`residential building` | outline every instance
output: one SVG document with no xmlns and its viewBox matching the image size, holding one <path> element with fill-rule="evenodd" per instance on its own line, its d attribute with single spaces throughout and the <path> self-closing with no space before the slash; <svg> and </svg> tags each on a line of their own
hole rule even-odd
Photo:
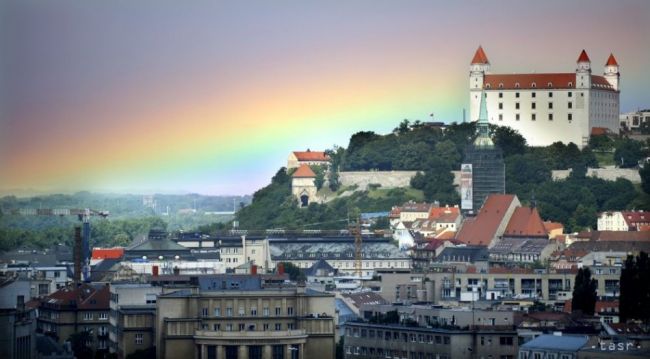
<svg viewBox="0 0 650 359">
<path fill-rule="evenodd" d="M 632 131 L 639 130 L 643 124 L 650 124 L 650 109 L 639 110 L 639 111 L 624 113 L 619 115 L 620 128 L 624 131 Z"/>
<path fill-rule="evenodd" d="M 490 124 L 510 127 L 516 130 L 533 146 L 547 146 L 560 140 L 566 144 L 572 142 L 582 148 L 587 145 L 592 128 L 597 127 L 606 128 L 615 133 L 619 132 L 619 113 L 620 79 L 619 65 L 613 55 L 606 60 L 603 76 L 592 74 L 591 62 L 584 49 L 579 55 L 575 72 L 560 73 L 494 74 L 490 73 L 490 63 L 483 49 L 479 47 L 471 61 L 469 77 L 470 119 L 475 122 L 479 119 L 481 94 L 486 93 L 488 119 Z"/>
<path fill-rule="evenodd" d="M 198 277 L 198 286 L 175 290 L 171 287 L 158 297 L 157 304 L 156 345 L 158 358 L 222 358 L 255 359 L 330 358 L 334 357 L 335 312 L 334 295 L 310 290 L 289 283 L 284 276 L 256 275 L 217 275 Z"/>
<path fill-rule="evenodd" d="M 303 165 L 321 165 L 325 166 L 329 165 L 330 158 L 325 152 L 319 151 L 312 151 L 308 149 L 307 151 L 294 151 L 288 156 L 287 165 L 287 169 L 297 168 Z"/>
<path fill-rule="evenodd" d="M 650 213 L 643 211 L 611 211 L 600 213 L 597 222 L 597 231 L 639 231 L 641 227 L 650 225 Z"/>
<path fill-rule="evenodd" d="M 69 287 L 63 288 L 42 299 L 39 305 L 38 327 L 43 333 L 48 333 L 62 343 L 68 340 L 72 334 L 83 331 L 90 333 L 87 345 L 97 352 L 108 352 L 109 325 L 109 285 L 96 285 L 83 284 L 77 287 Z"/>
<path fill-rule="evenodd" d="M 578 358 L 578 353 L 588 342 L 589 337 L 582 335 L 541 335 L 536 338 L 522 345 L 519 349 L 519 359 L 540 359 L 545 358 L 568 359 L 574 359 Z"/>
<path fill-rule="evenodd" d="M 5 358 L 28 359 L 32 358 L 36 356 L 36 339 L 35 334 L 36 324 L 35 311 L 25 305 L 30 300 L 31 284 L 29 280 L 22 279 L 15 275 L 0 277 L 0 357 Z"/>
<path fill-rule="evenodd" d="M 109 347 L 110 353 L 115 353 L 119 359 L 124 358 L 138 350 L 145 350 L 154 347 L 155 342 L 156 304 L 158 295 L 162 292 L 162 287 L 146 283 L 139 284 L 135 283 L 115 283 L 110 286 L 110 318 Z"/>
<path fill-rule="evenodd" d="M 275 267 L 271 259 L 269 241 L 267 235 L 250 235 L 245 231 L 230 231 L 230 233 L 216 236 L 203 235 L 199 233 L 183 233 L 171 239 L 180 245 L 190 248 L 194 256 L 211 255 L 218 258 L 222 266 L 226 269 L 233 269 L 238 266 L 248 262 L 257 265 L 261 272 L 270 271 Z"/>
</svg>

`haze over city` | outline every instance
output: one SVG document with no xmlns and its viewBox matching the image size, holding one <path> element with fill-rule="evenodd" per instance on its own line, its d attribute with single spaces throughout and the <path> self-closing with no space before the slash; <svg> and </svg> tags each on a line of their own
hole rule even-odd
<svg viewBox="0 0 650 359">
<path fill-rule="evenodd" d="M 361 130 L 389 133 L 403 119 L 430 121 L 462 122 L 462 110 L 468 106 L 468 65 L 479 43 L 487 51 L 494 72 L 572 72 L 581 49 L 588 50 L 594 74 L 600 74 L 609 53 L 614 53 L 621 67 L 620 112 L 631 111 L 650 104 L 649 82 L 650 1 L 636 1 L 452 2 L 435 1 L 277 2 L 251 1 L 178 3 L 157 1 L 89 3 L 78 1 L 3 1 L 0 7 L 0 190 L 4 193 L 20 190 L 51 192 L 86 190 L 109 192 L 195 192 L 207 194 L 248 194 L 265 185 L 293 150 L 323 150 L 335 144 L 346 147 L 350 135 Z"/>
</svg>

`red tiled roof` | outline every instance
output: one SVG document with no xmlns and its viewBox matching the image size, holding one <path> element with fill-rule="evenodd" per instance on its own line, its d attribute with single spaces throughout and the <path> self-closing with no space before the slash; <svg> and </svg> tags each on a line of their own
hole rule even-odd
<svg viewBox="0 0 650 359">
<path fill-rule="evenodd" d="M 304 164 L 303 164 L 293 173 L 292 177 L 297 178 L 311 178 L 316 177 L 316 175 L 313 171 L 308 165 Z"/>
<path fill-rule="evenodd" d="M 68 305 L 76 305 L 77 309 L 92 310 L 100 310 L 109 309 L 110 290 L 107 285 L 99 287 L 100 288 L 86 284 L 84 284 L 76 288 L 63 288 L 48 296 L 43 301 L 43 303 L 50 303 L 67 306 Z"/>
<path fill-rule="evenodd" d="M 578 63 L 581 62 L 590 62 L 590 60 L 585 50 L 583 49 L 579 56 L 579 57 L 577 61 Z"/>
<path fill-rule="evenodd" d="M 124 248 L 120 247 L 113 248 L 93 248 L 92 253 L 92 259 L 121 259 L 124 254 Z"/>
<path fill-rule="evenodd" d="M 488 269 L 488 273 L 495 274 L 531 274 L 534 272 L 532 268 L 518 267 L 514 267 L 510 268 L 506 267 L 500 267 L 496 266 L 494 267 L 489 267 Z"/>
<path fill-rule="evenodd" d="M 608 128 L 600 127 L 592 127 L 591 132 L 591 136 L 599 136 L 608 134 L 610 132 Z"/>
<path fill-rule="evenodd" d="M 460 211 L 458 207 L 432 207 L 429 213 L 428 220 L 434 220 L 440 222 L 448 221 L 451 222 L 455 221 L 458 215 L 460 215 Z"/>
<path fill-rule="evenodd" d="M 639 223 L 650 223 L 650 212 L 640 211 L 622 211 L 621 213 L 629 227 L 635 226 Z"/>
<path fill-rule="evenodd" d="M 425 202 L 423 203 L 411 202 L 407 202 L 402 206 L 401 211 L 402 212 L 429 212 L 432 206 L 431 204 Z"/>
<path fill-rule="evenodd" d="M 618 66 L 618 64 L 613 54 L 611 52 L 609 56 L 605 65 L 606 66 Z"/>
<path fill-rule="evenodd" d="M 487 57 L 484 51 L 481 46 L 479 46 L 475 53 L 475 54 L 471 62 L 471 64 L 489 64 L 488 58 Z"/>
<path fill-rule="evenodd" d="M 455 231 L 451 231 L 447 230 L 442 232 L 435 237 L 437 239 L 447 241 L 447 240 L 451 241 L 455 239 L 456 233 Z"/>
<path fill-rule="evenodd" d="M 541 90 L 548 89 L 574 89 L 576 85 L 576 73 L 540 73 L 538 74 L 486 74 L 484 78 L 484 88 L 493 90 L 506 89 L 537 89 Z M 614 90 L 613 87 L 603 76 L 591 75 L 592 84 L 592 88 L 604 89 L 609 90 Z"/>
<path fill-rule="evenodd" d="M 503 235 L 511 237 L 548 237 L 546 229 L 537 209 L 538 208 L 522 207 L 515 208 L 515 210 L 509 221 L 505 231 Z"/>
<path fill-rule="evenodd" d="M 564 229 L 564 225 L 562 223 L 549 221 L 544 221 L 543 224 L 547 232 L 558 229 Z"/>
<path fill-rule="evenodd" d="M 330 159 L 325 152 L 321 151 L 311 151 L 307 150 L 309 151 L 294 151 L 293 153 L 296 157 L 298 161 L 329 161 Z"/>
<path fill-rule="evenodd" d="M 650 231 L 650 225 L 641 225 L 640 227 L 639 225 L 638 231 Z"/>
<path fill-rule="evenodd" d="M 490 244 L 495 235 L 499 226 L 504 219 L 506 212 L 516 197 L 510 194 L 490 194 L 476 217 L 467 219 L 464 221 L 456 238 L 462 242 L 471 245 L 482 245 L 486 246 Z"/>
</svg>

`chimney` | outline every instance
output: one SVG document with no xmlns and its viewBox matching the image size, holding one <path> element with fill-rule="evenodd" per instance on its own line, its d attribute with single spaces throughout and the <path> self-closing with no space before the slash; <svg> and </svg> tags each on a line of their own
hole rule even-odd
<svg viewBox="0 0 650 359">
<path fill-rule="evenodd" d="M 75 231 L 73 252 L 74 264 L 74 282 L 77 284 L 81 283 L 82 259 L 82 243 L 81 226 L 75 226 Z"/>
<path fill-rule="evenodd" d="M 284 263 L 278 263 L 277 268 L 277 274 L 280 275 L 284 275 L 285 271 L 284 267 Z"/>
<path fill-rule="evenodd" d="M 159 267 L 156 265 L 155 264 L 152 268 L 152 273 L 154 277 L 157 277 L 159 274 Z"/>
<path fill-rule="evenodd" d="M 257 269 L 258 271 L 257 265 L 253 264 L 251 266 L 251 270 L 250 274 L 253 275 L 257 275 Z"/>
</svg>

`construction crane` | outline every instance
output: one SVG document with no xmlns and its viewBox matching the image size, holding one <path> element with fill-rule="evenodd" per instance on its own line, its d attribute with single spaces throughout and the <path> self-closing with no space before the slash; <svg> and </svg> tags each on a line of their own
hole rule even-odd
<svg viewBox="0 0 650 359">
<path fill-rule="evenodd" d="M 82 223 L 81 227 L 75 226 L 75 233 L 74 260 L 74 279 L 76 283 L 80 283 L 83 275 L 83 282 L 90 282 L 90 216 L 98 216 L 104 218 L 109 216 L 109 211 L 99 211 L 91 209 L 66 209 L 62 208 L 54 209 L 44 209 L 24 208 L 10 210 L 9 213 L 13 215 L 58 216 L 77 216 Z"/>
</svg>

